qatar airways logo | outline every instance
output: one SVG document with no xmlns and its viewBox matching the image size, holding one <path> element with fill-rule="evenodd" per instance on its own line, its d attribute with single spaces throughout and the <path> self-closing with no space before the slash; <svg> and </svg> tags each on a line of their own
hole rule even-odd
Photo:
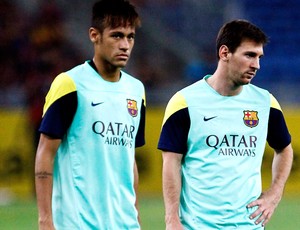
<svg viewBox="0 0 300 230">
<path fill-rule="evenodd" d="M 210 147 L 215 149 L 218 153 L 218 155 L 227 156 L 232 156 L 251 157 L 255 157 L 256 155 L 255 151 L 256 147 L 257 137 L 252 135 L 248 136 L 242 135 L 227 135 L 221 136 L 213 135 L 209 135 L 206 139 L 206 144 Z"/>
<path fill-rule="evenodd" d="M 132 148 L 133 146 L 134 135 L 135 127 L 132 125 L 125 124 L 120 122 L 110 122 L 106 123 L 102 121 L 95 121 L 92 126 L 92 129 L 95 134 L 99 135 L 104 138 L 104 144 L 122 146 Z"/>
</svg>

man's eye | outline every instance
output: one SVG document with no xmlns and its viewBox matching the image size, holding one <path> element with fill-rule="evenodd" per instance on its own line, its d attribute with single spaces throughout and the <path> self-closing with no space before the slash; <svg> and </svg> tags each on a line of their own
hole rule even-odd
<svg viewBox="0 0 300 230">
<path fill-rule="evenodd" d="M 112 34 L 112 37 L 115 38 L 120 39 L 118 38 L 123 38 L 124 36 L 125 35 L 118 33 Z"/>
<path fill-rule="evenodd" d="M 253 53 L 246 53 L 246 56 L 250 58 L 256 57 L 257 54 Z"/>
</svg>

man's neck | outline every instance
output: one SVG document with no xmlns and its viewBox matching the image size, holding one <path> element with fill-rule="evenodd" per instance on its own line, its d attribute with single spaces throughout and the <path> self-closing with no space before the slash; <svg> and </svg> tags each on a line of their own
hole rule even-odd
<svg viewBox="0 0 300 230">
<path fill-rule="evenodd" d="M 96 69 L 96 70 L 103 79 L 110 82 L 117 82 L 120 80 L 121 76 L 121 68 L 113 66 L 109 64 L 103 64 L 99 63 L 94 59 L 92 60 Z"/>
<path fill-rule="evenodd" d="M 224 96 L 235 96 L 239 94 L 242 91 L 243 87 L 242 85 L 237 86 L 232 82 L 227 79 L 221 75 L 219 75 L 216 71 L 212 76 L 206 79 L 207 83 L 217 92 L 221 95 Z"/>
</svg>

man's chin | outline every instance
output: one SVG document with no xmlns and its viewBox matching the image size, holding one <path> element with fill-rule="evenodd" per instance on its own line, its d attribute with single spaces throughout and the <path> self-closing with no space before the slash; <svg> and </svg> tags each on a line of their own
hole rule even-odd
<svg viewBox="0 0 300 230">
<path fill-rule="evenodd" d="M 124 61 L 116 63 L 116 65 L 115 66 L 120 68 L 124 68 L 126 66 L 127 62 L 128 61 Z"/>
<path fill-rule="evenodd" d="M 245 85 L 250 84 L 253 78 L 245 78 L 247 79 L 243 79 L 245 80 L 243 81 Z"/>
</svg>

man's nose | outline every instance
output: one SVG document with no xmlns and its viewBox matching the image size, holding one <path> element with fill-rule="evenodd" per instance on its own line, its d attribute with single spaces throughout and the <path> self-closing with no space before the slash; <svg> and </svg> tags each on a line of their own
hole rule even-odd
<svg viewBox="0 0 300 230">
<path fill-rule="evenodd" d="M 120 45 L 120 49 L 127 50 L 130 48 L 130 44 L 127 38 L 123 38 L 125 39 L 122 39 Z"/>
<path fill-rule="evenodd" d="M 260 59 L 258 58 L 256 58 L 252 63 L 251 67 L 256 69 L 259 70 L 260 68 Z"/>
</svg>

